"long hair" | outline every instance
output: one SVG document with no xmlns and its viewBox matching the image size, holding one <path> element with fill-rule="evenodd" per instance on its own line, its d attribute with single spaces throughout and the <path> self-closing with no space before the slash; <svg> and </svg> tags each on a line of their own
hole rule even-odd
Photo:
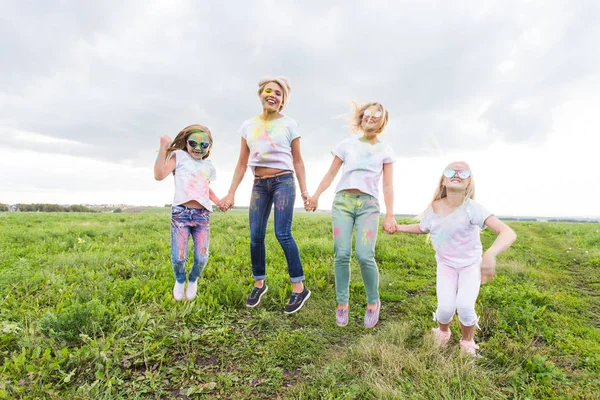
<svg viewBox="0 0 600 400">
<path fill-rule="evenodd" d="M 380 126 L 376 132 L 377 135 L 383 132 L 388 123 L 389 117 L 388 111 L 381 103 L 377 102 L 371 102 L 364 104 L 352 101 L 351 103 L 352 109 L 352 116 L 349 121 L 350 129 L 355 133 L 364 133 L 362 126 L 362 120 L 364 116 L 364 113 L 369 107 L 374 106 L 378 107 L 381 110 L 382 114 Z"/>
<path fill-rule="evenodd" d="M 213 140 L 212 135 L 209 129 L 203 125 L 195 124 L 186 127 L 181 130 L 177 135 L 167 150 L 166 155 L 166 160 L 169 160 L 171 154 L 176 150 L 182 150 L 186 151 L 188 147 L 186 147 L 188 138 L 193 134 L 196 133 L 204 132 L 208 137 L 210 145 L 209 149 L 205 156 L 202 159 L 208 158 L 212 149 L 213 145 Z"/>
<path fill-rule="evenodd" d="M 443 183 L 445 176 L 442 174 L 435 191 L 432 199 L 427 208 L 429 208 L 434 202 L 443 198 L 447 197 L 447 190 Z M 465 190 L 465 194 L 463 202 L 469 199 L 475 199 L 475 184 L 472 172 L 468 180 L 467 186 Z"/>
<path fill-rule="evenodd" d="M 272 82 L 276 83 L 281 87 L 283 92 L 282 101 L 280 105 L 279 112 L 283 110 L 287 104 L 291 93 L 291 86 L 287 78 L 281 76 L 278 77 L 267 77 L 260 80 L 258 84 L 258 92 L 259 97 L 260 97 L 264 89 L 267 84 Z"/>
</svg>

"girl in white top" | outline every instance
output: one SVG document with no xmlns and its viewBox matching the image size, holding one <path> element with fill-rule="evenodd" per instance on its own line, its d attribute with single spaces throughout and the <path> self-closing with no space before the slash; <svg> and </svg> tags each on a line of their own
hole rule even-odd
<svg viewBox="0 0 600 400">
<path fill-rule="evenodd" d="M 367 307 L 364 320 L 365 327 L 370 328 L 376 325 L 379 319 L 380 303 L 378 290 L 379 276 L 377 265 L 374 258 L 380 212 L 378 196 L 380 179 L 383 173 L 383 189 L 386 212 L 383 228 L 387 233 L 394 233 L 396 224 L 393 215 L 393 164 L 395 157 L 392 148 L 379 140 L 379 136 L 384 130 L 388 121 L 388 113 L 382 104 L 374 102 L 363 105 L 355 104 L 350 128 L 361 136 L 346 139 L 339 143 L 333 152 L 334 158 L 330 168 L 323 178 L 318 188 L 305 207 L 307 211 L 316 211 L 319 197 L 331 184 L 343 165 L 342 176 L 336 188 L 336 194 L 332 209 L 332 219 L 334 242 L 334 266 L 337 302 L 336 321 L 340 327 L 348 324 L 350 267 L 349 263 L 352 249 L 352 236 L 356 228 L 356 257 L 359 263 L 367 297 Z"/>
<path fill-rule="evenodd" d="M 294 171 L 301 191 L 301 195 L 304 201 L 308 200 L 306 188 L 305 169 L 300 148 L 300 135 L 297 122 L 283 113 L 291 92 L 291 86 L 284 77 L 262 79 L 258 85 L 258 95 L 262 105 L 262 113 L 244 122 L 239 131 L 241 138 L 240 153 L 229 192 L 222 200 L 222 208 L 228 209 L 234 206 L 235 193 L 249 165 L 254 175 L 254 181 L 249 211 L 250 237 L 250 248 L 254 286 L 246 300 L 246 305 L 252 308 L 257 306 L 269 287 L 265 284 L 266 274 L 266 256 L 265 239 L 267 224 L 271 211 L 274 205 L 274 228 L 276 237 L 283 250 L 286 258 L 292 289 L 291 297 L 284 311 L 288 314 L 298 311 L 305 303 L 312 293 L 304 286 L 304 273 L 297 244 L 292 235 L 292 223 L 296 191 Z"/>
<path fill-rule="evenodd" d="M 197 281 L 208 261 L 211 203 L 220 204 L 220 200 L 209 187 L 210 183 L 216 179 L 215 169 L 208 158 L 212 149 L 213 141 L 212 136 L 208 128 L 202 125 L 190 125 L 182 130 L 173 141 L 167 136 L 161 136 L 159 153 L 154 168 L 154 175 L 156 180 L 162 180 L 172 172 L 174 176 L 175 190 L 172 210 L 171 227 L 171 251 L 172 264 L 176 281 L 173 290 L 173 296 L 178 301 L 183 299 L 186 276 L 185 261 L 186 263 L 189 236 L 191 235 L 194 243 L 194 263 L 189 275 L 188 285 L 184 296 L 191 301 L 197 295 Z"/>
<path fill-rule="evenodd" d="M 461 350 L 474 356 L 478 348 L 473 339 L 474 332 L 478 319 L 474 307 L 481 283 L 493 279 L 495 272 L 496 256 L 510 246 L 516 238 L 514 231 L 474 200 L 475 186 L 469 166 L 464 162 L 454 162 L 447 166 L 442 175 L 432 201 L 418 224 L 396 226 L 396 232 L 423 234 L 429 233 L 436 253 L 437 268 L 436 289 L 438 306 L 433 318 L 438 321 L 438 327 L 433 329 L 436 342 L 441 345 L 446 345 L 450 338 L 449 325 L 456 309 L 458 313 L 462 336 L 460 343 Z M 499 235 L 492 246 L 482 255 L 482 246 L 479 231 L 487 226 Z"/>
</svg>

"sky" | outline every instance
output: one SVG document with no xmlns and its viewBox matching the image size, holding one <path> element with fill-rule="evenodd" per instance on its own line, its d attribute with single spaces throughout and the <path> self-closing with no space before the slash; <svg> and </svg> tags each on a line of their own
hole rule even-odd
<svg viewBox="0 0 600 400">
<path fill-rule="evenodd" d="M 398 157 L 394 167 L 394 213 L 418 214 L 428 205 L 444 166 L 457 159 L 469 162 L 476 185 L 476 199 L 493 213 L 506 216 L 600 216 L 597 157 L 600 147 L 600 53 L 597 49 L 599 2 L 593 0 L 503 1 L 252 1 L 95 1 L 0 1 L 0 203 L 28 203 L 165 205 L 173 200 L 173 180 L 154 181 L 153 168 L 161 135 L 175 136 L 183 127 L 197 122 L 210 128 L 215 142 L 210 156 L 217 170 L 217 180 L 210 185 L 220 198 L 227 193 L 240 148 L 239 126 L 262 111 L 256 85 L 263 76 L 287 76 L 293 88 L 285 114 L 299 122 L 309 192 L 314 192 L 333 159 L 330 152 L 338 142 L 352 135 L 346 124 L 351 102 L 380 101 L 389 111 L 390 121 L 380 140 L 390 144 Z M 253 175 L 249 169 L 236 194 L 236 206 L 248 206 Z M 330 209 L 336 182 L 320 197 L 319 208 Z"/>
</svg>

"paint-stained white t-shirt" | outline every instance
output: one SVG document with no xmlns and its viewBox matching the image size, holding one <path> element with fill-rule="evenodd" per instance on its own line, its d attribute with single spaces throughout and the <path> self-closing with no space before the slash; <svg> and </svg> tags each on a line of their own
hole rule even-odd
<svg viewBox="0 0 600 400">
<path fill-rule="evenodd" d="M 353 137 L 344 140 L 338 144 L 332 154 L 340 158 L 343 162 L 343 166 L 341 178 L 336 187 L 336 193 L 346 189 L 357 189 L 378 199 L 379 189 L 379 183 L 383 170 L 383 164 L 392 163 L 396 160 L 393 149 L 387 144 L 380 142 L 373 144 L 362 141 L 357 137 Z"/>
<path fill-rule="evenodd" d="M 265 121 L 260 116 L 252 118 L 244 122 L 240 128 L 238 133 L 246 140 L 250 153 L 248 163 L 254 173 L 256 167 L 263 167 L 274 168 L 284 170 L 293 170 L 293 160 L 291 148 L 292 141 L 300 137 L 299 126 L 296 121 L 285 115 L 278 119 Z"/>
<path fill-rule="evenodd" d="M 429 233 L 435 250 L 437 262 L 455 268 L 467 267 L 480 261 L 482 256 L 482 245 L 480 237 L 480 231 L 485 228 L 485 220 L 493 214 L 472 199 L 467 199 L 461 206 L 447 216 L 441 216 L 435 213 L 432 206 L 427 209 L 419 225 L 422 232 Z"/>
<path fill-rule="evenodd" d="M 216 171 L 211 161 L 207 160 L 195 160 L 187 151 L 179 150 L 175 150 L 170 157 L 176 156 L 176 163 L 174 179 L 175 187 L 175 192 L 173 205 L 180 205 L 192 200 L 196 200 L 201 205 L 208 210 L 212 212 L 212 206 L 209 197 L 209 184 L 216 179 Z"/>
</svg>

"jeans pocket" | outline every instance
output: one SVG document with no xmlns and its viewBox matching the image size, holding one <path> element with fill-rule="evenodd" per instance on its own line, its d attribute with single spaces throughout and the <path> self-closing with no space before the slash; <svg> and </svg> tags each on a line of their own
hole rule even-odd
<svg viewBox="0 0 600 400">
<path fill-rule="evenodd" d="M 174 217 L 178 217 L 185 213 L 185 207 L 181 206 L 173 206 L 172 209 L 172 216 Z"/>
</svg>

